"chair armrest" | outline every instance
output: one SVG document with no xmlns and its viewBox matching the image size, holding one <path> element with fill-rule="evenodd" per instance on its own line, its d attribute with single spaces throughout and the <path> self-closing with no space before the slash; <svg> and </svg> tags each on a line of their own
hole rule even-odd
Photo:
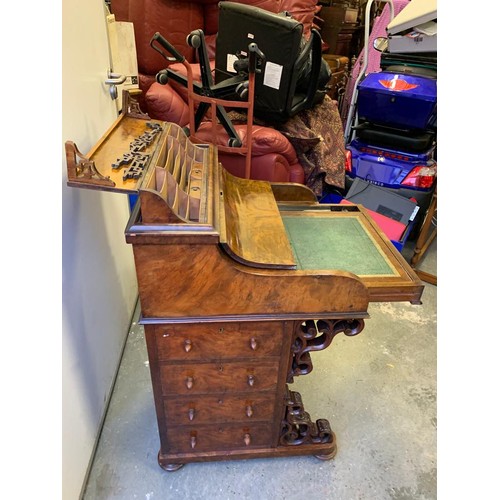
<svg viewBox="0 0 500 500">
<path fill-rule="evenodd" d="M 291 164 L 298 162 L 295 150 L 288 139 L 280 132 L 274 128 L 257 125 L 252 126 L 252 158 L 272 153 L 281 155 Z M 202 122 L 196 133 L 197 140 L 208 143 L 212 142 L 212 126 L 211 122 Z M 217 142 L 216 146 L 227 146 L 227 134 L 221 125 L 217 125 L 216 138 Z M 247 128 L 246 124 L 235 124 L 234 126 L 244 145 L 248 144 L 246 134 Z"/>
<path fill-rule="evenodd" d="M 154 82 L 149 88 L 146 93 L 145 98 L 149 116 L 154 119 L 176 123 L 182 127 L 189 124 L 189 110 L 188 106 L 181 96 L 168 84 L 164 85 Z"/>
</svg>

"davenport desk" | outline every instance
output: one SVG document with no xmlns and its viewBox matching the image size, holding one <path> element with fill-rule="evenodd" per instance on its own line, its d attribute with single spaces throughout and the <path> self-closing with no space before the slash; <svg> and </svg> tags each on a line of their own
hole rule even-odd
<svg viewBox="0 0 500 500">
<path fill-rule="evenodd" d="M 321 459 L 332 459 L 336 452 L 336 438 L 327 419 L 313 419 L 305 409 L 301 395 L 289 387 L 295 377 L 307 374 L 313 369 L 313 352 L 326 349 L 339 332 L 353 337 L 362 331 L 371 301 L 408 301 L 419 304 L 424 284 L 361 206 L 322 205 L 306 186 L 243 179 L 232 176 L 218 163 L 216 147 L 192 143 L 177 125 L 148 119 L 130 98 L 125 99 L 124 112 L 91 151 L 84 156 L 70 140 L 66 144 L 68 186 L 139 194 L 125 231 L 126 240 L 133 248 L 141 308 L 141 321 L 145 330 L 160 440 L 158 462 L 163 469 L 173 472 L 188 462 L 311 454 Z"/>
</svg>

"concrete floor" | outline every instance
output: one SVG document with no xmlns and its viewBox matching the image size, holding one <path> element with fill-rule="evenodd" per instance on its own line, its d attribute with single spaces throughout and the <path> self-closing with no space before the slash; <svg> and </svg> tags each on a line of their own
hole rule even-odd
<svg viewBox="0 0 500 500">
<path fill-rule="evenodd" d="M 138 310 L 131 328 L 109 408 L 83 497 L 84 500 L 125 499 L 173 499 L 326 500 L 408 500 L 437 498 L 436 339 L 437 333 L 436 286 L 426 284 L 420 306 L 403 303 L 371 303 L 364 331 L 356 337 L 337 336 L 327 350 L 312 354 L 314 369 L 310 374 L 297 378 L 290 388 L 301 392 L 306 410 L 313 420 L 327 417 L 337 437 L 338 451 L 334 460 L 321 461 L 311 456 L 188 464 L 176 472 L 166 472 L 157 465 L 159 441 L 143 327 L 137 324 Z M 424 257 L 419 267 L 428 273 L 436 273 L 436 240 Z M 403 253 L 411 252 L 411 244 Z"/>
</svg>

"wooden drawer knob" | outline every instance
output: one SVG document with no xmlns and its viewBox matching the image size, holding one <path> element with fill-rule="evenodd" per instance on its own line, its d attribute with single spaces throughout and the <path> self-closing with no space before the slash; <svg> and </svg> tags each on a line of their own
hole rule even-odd
<svg viewBox="0 0 500 500">
<path fill-rule="evenodd" d="M 193 377 L 190 377 L 190 376 L 186 378 L 186 386 L 188 390 L 192 389 L 194 382 L 194 381 Z"/>
<path fill-rule="evenodd" d="M 196 448 L 197 440 L 196 434 L 192 434 L 190 440 L 190 444 L 192 449 Z"/>
<path fill-rule="evenodd" d="M 192 406 L 188 411 L 188 417 L 190 421 L 194 421 L 193 420 L 195 416 L 195 410 Z"/>
<path fill-rule="evenodd" d="M 192 348 L 192 341 L 188 339 L 187 338 L 184 342 L 184 349 L 186 353 L 190 352 L 190 351 Z"/>
<path fill-rule="evenodd" d="M 244 436 L 244 442 L 246 446 L 249 446 L 251 443 L 251 435 L 248 433 L 247 432 Z"/>
<path fill-rule="evenodd" d="M 250 340 L 250 345 L 251 349 L 255 351 L 257 348 L 257 341 L 255 337 L 252 337 Z"/>
<path fill-rule="evenodd" d="M 254 375 L 248 375 L 247 379 L 248 385 L 252 387 L 255 383 L 255 379 Z"/>
<path fill-rule="evenodd" d="M 246 414 L 248 418 L 252 417 L 253 413 L 253 410 L 251 405 L 247 405 L 246 408 Z"/>
</svg>

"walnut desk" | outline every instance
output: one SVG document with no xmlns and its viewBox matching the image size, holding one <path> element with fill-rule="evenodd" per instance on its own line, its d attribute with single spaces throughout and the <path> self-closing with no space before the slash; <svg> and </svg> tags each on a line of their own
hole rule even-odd
<svg viewBox="0 0 500 500">
<path fill-rule="evenodd" d="M 295 377 L 311 373 L 313 353 L 327 348 L 337 334 L 358 335 L 363 329 L 370 301 L 408 301 L 419 304 L 424 284 L 360 206 L 319 205 L 310 189 L 300 185 L 241 179 L 230 175 L 218 162 L 216 147 L 191 143 L 178 125 L 156 122 L 141 114 L 133 102 L 126 102 L 124 113 L 88 155 L 81 154 L 73 142 L 66 143 L 69 186 L 139 194 L 138 199 L 125 230 L 125 239 L 133 248 L 141 305 L 141 321 L 145 329 L 160 441 L 158 462 L 166 471 L 174 471 L 188 462 L 311 454 L 321 459 L 331 459 L 336 453 L 336 438 L 327 419 L 313 419 L 305 409 L 301 395 L 289 388 Z M 138 154 L 131 152 L 136 139 L 147 139 Z M 139 158 L 143 169 L 130 170 Z"/>
</svg>

